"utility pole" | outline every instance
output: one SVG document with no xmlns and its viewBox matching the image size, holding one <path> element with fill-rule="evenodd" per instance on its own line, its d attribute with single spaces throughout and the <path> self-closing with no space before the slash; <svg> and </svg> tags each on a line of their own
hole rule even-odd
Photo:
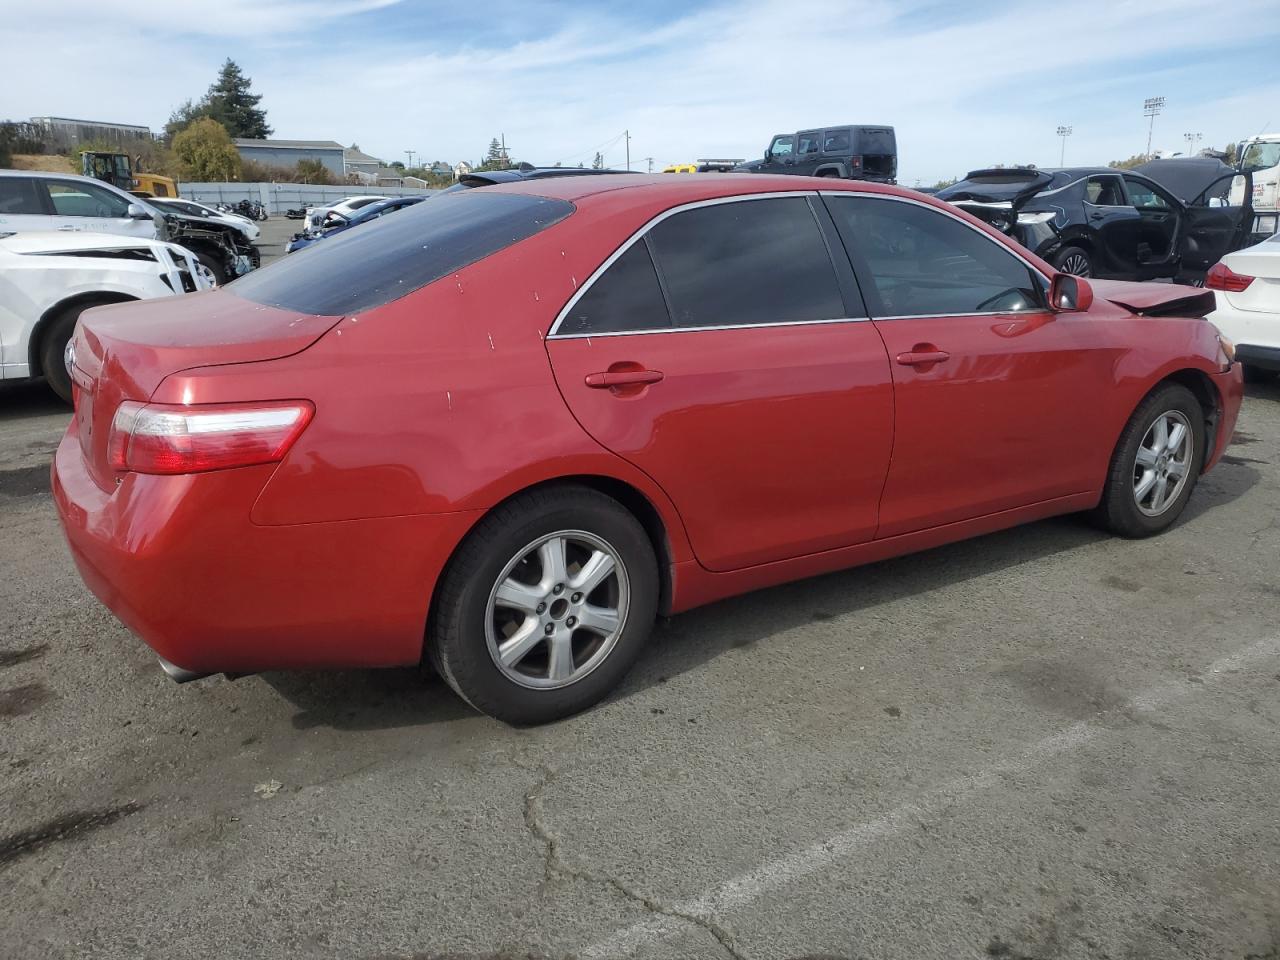
<svg viewBox="0 0 1280 960">
<path fill-rule="evenodd" d="M 1149 98 L 1144 101 L 1144 116 L 1150 118 L 1149 133 L 1146 154 L 1150 158 L 1154 124 L 1154 118 L 1161 113 L 1166 101 L 1164 96 Z"/>
<path fill-rule="evenodd" d="M 652 174 L 653 172 L 654 157 L 645 157 L 644 160 L 648 166 L 647 173 Z"/>
<path fill-rule="evenodd" d="M 409 167 L 411 170 L 414 166 L 413 161 L 413 156 L 416 151 L 411 150 L 407 150 L 403 152 L 405 152 L 408 157 L 409 161 Z"/>
<path fill-rule="evenodd" d="M 1061 138 L 1062 144 L 1060 159 L 1060 167 L 1065 166 L 1065 146 L 1066 140 L 1073 132 L 1073 128 L 1071 125 L 1061 126 L 1057 126 L 1057 136 Z"/>
<path fill-rule="evenodd" d="M 501 140 L 501 155 L 504 168 L 510 168 L 510 163 L 506 145 L 505 142 L 505 133 L 500 134 Z"/>
<path fill-rule="evenodd" d="M 630 137 L 629 130 L 625 130 L 624 133 L 626 144 L 626 169 L 630 172 Z"/>
</svg>

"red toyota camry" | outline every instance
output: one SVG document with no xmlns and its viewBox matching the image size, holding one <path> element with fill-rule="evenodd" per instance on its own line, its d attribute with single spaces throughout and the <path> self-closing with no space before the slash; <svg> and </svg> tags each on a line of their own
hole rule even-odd
<svg viewBox="0 0 1280 960">
<path fill-rule="evenodd" d="M 906 553 L 1056 514 L 1085 510 L 1123 537 L 1153 535 L 1173 523 L 1230 438 L 1242 395 L 1232 347 L 1204 317 L 1213 295 L 1185 287 L 1090 281 L 1063 275 L 956 208 L 900 189 L 859 183 L 709 174 L 690 178 L 563 178 L 447 194 L 309 249 L 212 293 L 90 310 L 71 344 L 77 414 L 55 457 L 54 491 L 71 549 L 87 585 L 184 680 L 219 671 L 432 664 L 472 706 L 513 723 L 538 723 L 579 711 L 604 697 L 638 657 L 655 617 L 771 584 Z"/>
</svg>

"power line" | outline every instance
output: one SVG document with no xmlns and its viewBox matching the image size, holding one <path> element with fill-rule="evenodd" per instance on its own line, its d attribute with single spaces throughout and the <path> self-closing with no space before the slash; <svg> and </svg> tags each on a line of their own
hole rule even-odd
<svg viewBox="0 0 1280 960">
<path fill-rule="evenodd" d="M 628 134 L 626 130 L 611 139 L 591 147 L 586 150 L 567 153 L 555 162 L 560 163 L 564 162 L 571 157 L 580 157 L 584 154 L 598 151 L 602 151 L 615 144 Z"/>
</svg>

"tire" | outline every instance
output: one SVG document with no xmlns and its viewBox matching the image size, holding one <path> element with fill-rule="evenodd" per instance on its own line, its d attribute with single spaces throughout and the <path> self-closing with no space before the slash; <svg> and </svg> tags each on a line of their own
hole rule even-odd
<svg viewBox="0 0 1280 960">
<path fill-rule="evenodd" d="M 1269 382 L 1276 378 L 1279 372 L 1274 370 L 1258 367 L 1254 365 L 1246 363 L 1242 363 L 1242 372 L 1243 378 L 1246 383 L 1257 384 Z"/>
<path fill-rule="evenodd" d="M 567 717 L 597 704 L 622 680 L 644 647 L 656 616 L 659 591 L 658 568 L 652 544 L 636 518 L 612 498 L 590 488 L 575 485 L 530 492 L 496 508 L 477 525 L 449 563 L 441 579 L 428 628 L 426 651 L 430 662 L 455 691 L 475 709 L 513 725 L 535 725 Z M 574 590 L 574 578 L 587 576 L 598 553 L 616 561 L 609 574 L 583 592 Z M 543 557 L 564 557 L 563 581 L 543 561 Z M 501 643 L 513 659 L 505 666 L 499 665 Z M 604 632 L 610 608 L 617 628 Z M 498 597 L 500 585 L 517 606 Z"/>
<path fill-rule="evenodd" d="M 1095 523 L 1121 537 L 1142 538 L 1162 532 L 1177 520 L 1194 490 L 1204 459 L 1206 433 L 1204 412 L 1194 393 L 1180 384 L 1166 383 L 1159 386 L 1142 401 L 1124 429 L 1113 455 L 1101 501 L 1094 513 Z M 1183 439 L 1175 446 L 1176 426 L 1184 427 Z M 1165 444 L 1159 442 L 1161 420 L 1164 424 Z M 1164 479 L 1162 502 L 1160 486 Z"/>
<path fill-rule="evenodd" d="M 192 252 L 198 261 L 209 270 L 219 287 L 225 285 L 228 281 L 227 271 L 220 260 L 203 250 L 193 250 Z"/>
<path fill-rule="evenodd" d="M 1053 257 L 1053 265 L 1061 272 L 1087 278 L 1092 276 L 1092 262 L 1089 253 L 1085 250 L 1077 246 L 1065 246 Z"/>
<path fill-rule="evenodd" d="M 72 403 L 72 385 L 65 361 L 65 353 L 80 316 L 86 310 L 96 306 L 122 301 L 108 298 L 99 300 L 90 300 L 65 308 L 42 333 L 39 352 L 41 371 L 51 389 L 66 403 Z"/>
</svg>

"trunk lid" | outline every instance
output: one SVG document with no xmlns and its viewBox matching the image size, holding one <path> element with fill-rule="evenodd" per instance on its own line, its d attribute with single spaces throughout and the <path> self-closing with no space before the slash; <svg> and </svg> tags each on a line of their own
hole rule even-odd
<svg viewBox="0 0 1280 960">
<path fill-rule="evenodd" d="M 122 400 L 148 401 L 164 378 L 185 369 L 279 359 L 305 350 L 343 318 L 339 316 L 316 316 L 260 305 L 221 291 L 99 307 L 83 314 L 72 342 L 76 407 L 75 420 L 87 466 L 95 481 L 106 491 L 114 488 L 115 478 L 107 460 L 107 443 L 112 419 Z"/>
<path fill-rule="evenodd" d="M 1089 283 L 1096 299 L 1104 299 L 1137 315 L 1150 316 L 1203 317 L 1214 310 L 1216 304 L 1213 292 L 1199 288 L 1180 285 L 1089 279 Z"/>
</svg>

